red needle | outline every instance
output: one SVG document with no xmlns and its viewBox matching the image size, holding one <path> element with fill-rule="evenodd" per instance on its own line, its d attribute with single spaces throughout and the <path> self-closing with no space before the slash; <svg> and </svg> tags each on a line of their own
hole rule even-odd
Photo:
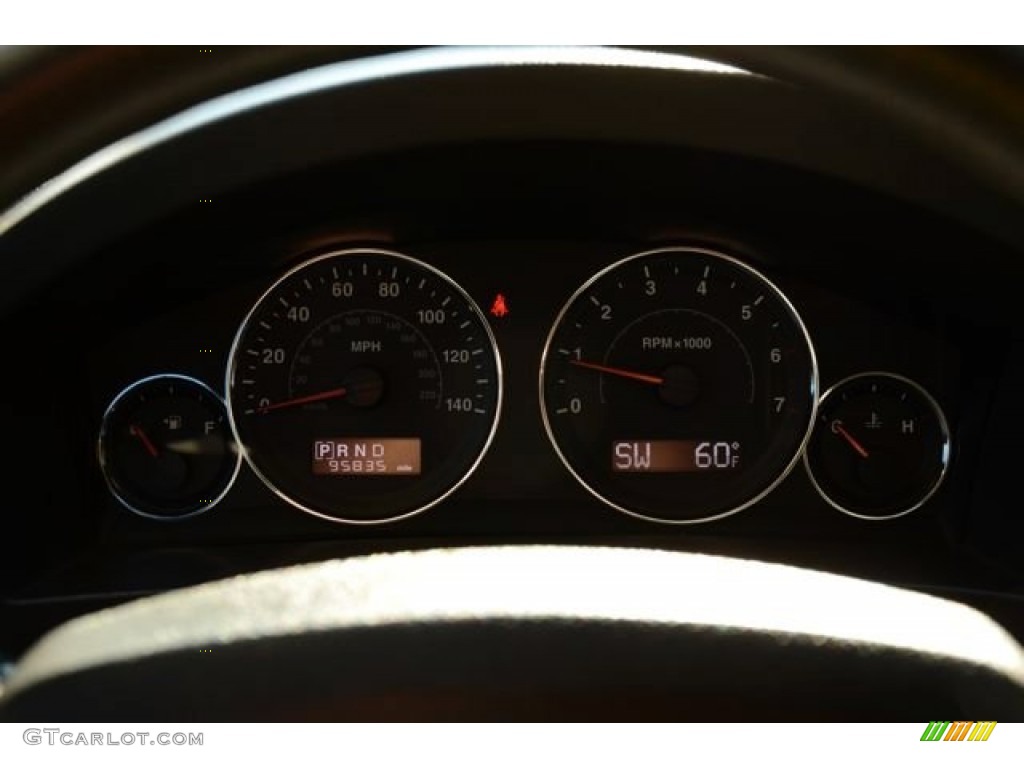
<svg viewBox="0 0 1024 768">
<path fill-rule="evenodd" d="M 139 425 L 131 424 L 129 428 L 130 434 L 138 438 L 142 443 L 149 455 L 154 458 L 158 458 L 159 451 Z"/>
<path fill-rule="evenodd" d="M 842 436 L 857 453 L 863 458 L 867 459 L 869 455 L 868 451 L 840 424 L 835 424 L 833 427 L 836 433 Z"/>
<path fill-rule="evenodd" d="M 348 391 L 345 387 L 329 390 L 314 394 L 288 400 L 264 406 L 257 409 L 259 413 L 263 413 L 282 408 L 344 397 Z"/>
<path fill-rule="evenodd" d="M 569 359 L 570 363 L 579 367 L 585 368 L 613 375 L 646 383 L 658 385 L 664 384 L 664 378 L 651 375 L 603 365 L 578 359 Z"/>
</svg>

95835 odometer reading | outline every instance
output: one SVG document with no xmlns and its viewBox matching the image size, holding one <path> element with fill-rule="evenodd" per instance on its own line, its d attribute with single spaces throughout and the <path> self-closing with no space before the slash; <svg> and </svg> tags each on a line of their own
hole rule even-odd
<svg viewBox="0 0 1024 768">
<path fill-rule="evenodd" d="M 409 256 L 376 249 L 353 249 L 323 254 L 290 270 L 265 293 L 242 324 L 232 350 L 227 386 L 231 421 L 247 462 L 268 486 L 291 504 L 312 514 L 342 522 L 369 523 L 396 520 L 425 510 L 453 491 L 476 467 L 493 437 L 500 408 L 502 380 L 499 358 L 489 326 L 473 300 L 447 276 Z"/>
<path fill-rule="evenodd" d="M 545 346 L 540 377 L 542 412 L 549 438 L 569 470 L 595 496 L 619 510 L 645 519 L 673 523 L 702 522 L 736 512 L 763 497 L 790 472 L 811 432 L 819 384 L 815 356 L 803 323 L 786 297 L 760 273 L 734 258 L 703 248 L 675 247 L 645 252 L 623 259 L 587 281 L 570 299 L 556 319 Z"/>
</svg>

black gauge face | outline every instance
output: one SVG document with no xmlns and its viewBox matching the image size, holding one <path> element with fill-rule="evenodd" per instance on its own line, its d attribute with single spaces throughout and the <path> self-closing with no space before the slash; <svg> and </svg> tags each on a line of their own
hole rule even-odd
<svg viewBox="0 0 1024 768">
<path fill-rule="evenodd" d="M 805 464 L 813 482 L 825 499 L 839 510 L 858 517 L 873 519 L 886 519 L 900 516 L 920 507 L 938 488 L 946 472 L 950 455 L 950 437 L 945 417 L 934 399 L 919 385 L 903 377 L 887 373 L 866 373 L 844 380 L 825 393 L 820 404 L 816 428 L 805 453 Z"/>
<path fill-rule="evenodd" d="M 795 463 L 812 425 L 817 393 L 817 371 L 813 349 L 802 323 L 787 299 L 759 273 L 729 257 L 699 248 L 667 248 L 626 258 L 591 279 L 569 301 L 555 323 L 545 347 L 540 381 L 543 415 L 548 434 L 570 471 L 596 496 L 617 509 L 647 519 L 675 523 L 697 522 L 723 516 L 753 503 L 781 481 Z"/>
<path fill-rule="evenodd" d="M 229 407 L 234 428 L 250 465 L 274 492 L 300 509 L 333 520 L 356 523 L 387 522 L 424 510 L 454 490 L 479 463 L 495 431 L 501 399 L 501 368 L 491 331 L 479 309 L 462 289 L 443 274 L 407 256 L 378 250 L 358 249 L 326 254 L 300 265 L 281 278 L 255 305 L 235 339 L 228 375 Z"/>
<path fill-rule="evenodd" d="M 144 516 L 166 519 L 187 517 L 210 508 L 226 493 L 238 470 L 240 459 L 231 434 L 224 405 L 220 398 L 204 384 L 188 377 L 169 374 L 144 379 L 127 388 L 111 403 L 104 417 L 99 440 L 99 461 L 110 490 L 129 509 Z"/>
</svg>

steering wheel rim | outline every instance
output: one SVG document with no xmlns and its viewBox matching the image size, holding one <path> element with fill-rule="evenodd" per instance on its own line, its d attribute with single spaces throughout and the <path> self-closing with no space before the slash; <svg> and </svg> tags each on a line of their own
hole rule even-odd
<svg viewBox="0 0 1024 768">
<path fill-rule="evenodd" d="M 231 91 L 317 65 L 412 49 L 398 46 L 292 47 L 234 46 L 200 57 L 194 48 L 174 47 L 61 48 L 9 47 L 0 53 L 0 114 L 16 115 L 0 138 L 0 156 L 8 165 L 0 183 L 0 209 L 5 207 L 89 153 L 197 103 Z M 887 47 L 723 46 L 666 46 L 651 49 L 697 56 L 817 90 L 873 111 L 880 118 L 907 126 L 924 140 L 963 160 L 968 170 L 1018 203 L 1024 203 L 1024 90 L 1024 79 L 1020 78 L 1021 54 L 1011 48 Z"/>
<path fill-rule="evenodd" d="M 939 709 L 1009 721 L 1024 715 L 1024 651 L 1001 627 L 971 608 L 937 598 L 859 580 L 769 563 L 651 550 L 551 546 L 465 548 L 378 555 L 256 573 L 151 597 L 74 620 L 47 635 L 18 665 L 0 702 L 0 715 L 10 720 L 149 721 L 449 719 L 666 720 L 914 720 Z"/>
</svg>

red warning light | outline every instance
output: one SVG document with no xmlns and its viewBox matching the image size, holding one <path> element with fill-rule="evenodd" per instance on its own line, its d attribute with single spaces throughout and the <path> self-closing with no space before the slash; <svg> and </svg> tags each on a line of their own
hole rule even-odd
<svg viewBox="0 0 1024 768">
<path fill-rule="evenodd" d="M 499 318 L 505 317 L 509 312 L 505 297 L 500 292 L 495 298 L 491 307 L 490 312 L 494 317 Z"/>
</svg>

